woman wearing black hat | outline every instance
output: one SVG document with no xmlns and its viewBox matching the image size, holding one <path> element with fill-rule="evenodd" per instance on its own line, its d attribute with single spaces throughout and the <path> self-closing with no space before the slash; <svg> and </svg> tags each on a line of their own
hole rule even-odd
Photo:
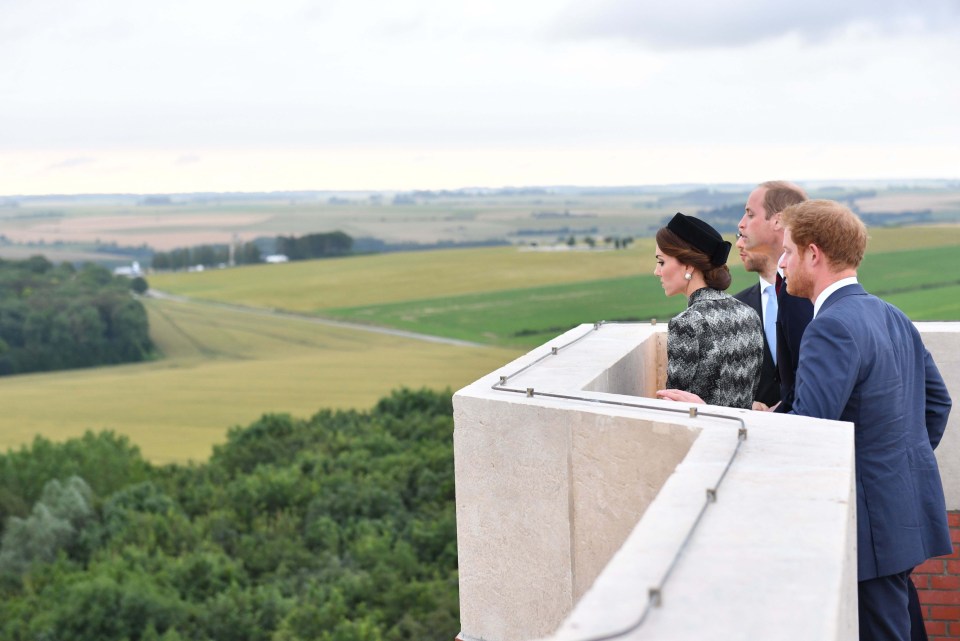
<svg viewBox="0 0 960 641">
<path fill-rule="evenodd" d="M 654 274 L 660 278 L 667 297 L 683 293 L 688 299 L 688 307 L 668 323 L 667 389 L 658 391 L 658 397 L 750 409 L 759 379 L 763 350 L 761 321 L 753 309 L 723 292 L 732 282 L 726 262 L 731 246 L 712 226 L 697 218 L 677 213 L 667 226 L 657 231 L 656 266 Z"/>
</svg>

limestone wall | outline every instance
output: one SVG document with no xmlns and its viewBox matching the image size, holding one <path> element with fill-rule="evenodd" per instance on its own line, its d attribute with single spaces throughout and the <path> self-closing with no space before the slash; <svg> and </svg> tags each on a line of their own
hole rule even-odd
<svg viewBox="0 0 960 641">
<path fill-rule="evenodd" d="M 935 451 L 940 469 L 948 510 L 953 511 L 960 510 L 960 323 L 932 322 L 928 323 L 915 323 L 944 378 L 954 403 L 949 422 L 940 445 Z"/>
</svg>

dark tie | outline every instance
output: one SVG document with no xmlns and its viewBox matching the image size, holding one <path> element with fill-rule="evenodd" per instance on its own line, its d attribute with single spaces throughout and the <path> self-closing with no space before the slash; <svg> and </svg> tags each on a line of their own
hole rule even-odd
<svg viewBox="0 0 960 641">
<path fill-rule="evenodd" d="M 775 285 L 775 290 L 778 297 L 779 295 L 781 290 L 781 286 L 783 282 L 783 279 L 779 273 L 776 274 Z"/>
</svg>

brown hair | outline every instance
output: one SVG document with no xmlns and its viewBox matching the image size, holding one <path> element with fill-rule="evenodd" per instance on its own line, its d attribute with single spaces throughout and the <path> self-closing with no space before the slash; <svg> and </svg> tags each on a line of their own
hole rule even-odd
<svg viewBox="0 0 960 641">
<path fill-rule="evenodd" d="M 765 218 L 768 219 L 775 214 L 781 212 L 789 206 L 803 202 L 807 200 L 807 196 L 803 189 L 796 185 L 787 181 L 768 181 L 758 185 L 766 189 L 763 200 L 763 205 L 765 212 Z"/>
<path fill-rule="evenodd" d="M 868 237 L 867 228 L 860 218 L 847 207 L 837 202 L 829 200 L 809 200 L 789 207 L 781 213 L 781 224 L 790 230 L 791 237 L 801 255 L 810 244 L 814 244 L 823 252 L 831 266 L 836 270 L 858 267 L 864 255 Z"/>
<path fill-rule="evenodd" d="M 703 273 L 707 286 L 722 291 L 727 289 L 731 285 L 732 278 L 727 265 L 715 266 L 710 262 L 710 258 L 704 252 L 697 249 L 664 226 L 656 233 L 656 241 L 657 245 L 663 253 L 676 259 L 682 264 L 691 266 Z"/>
</svg>

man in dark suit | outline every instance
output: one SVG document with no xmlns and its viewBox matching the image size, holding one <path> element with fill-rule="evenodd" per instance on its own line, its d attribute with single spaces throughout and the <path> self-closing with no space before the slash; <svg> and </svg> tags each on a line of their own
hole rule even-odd
<svg viewBox="0 0 960 641">
<path fill-rule="evenodd" d="M 803 334 L 792 414 L 853 422 L 855 431 L 855 444 L 860 640 L 911 640 L 911 570 L 929 558 L 952 553 L 942 486 L 934 451 L 945 429 L 952 402 L 939 371 L 911 321 L 897 308 L 865 292 L 855 275 L 868 239 L 865 225 L 846 207 L 833 201 L 813 200 L 786 208 L 780 215 L 785 230 L 784 253 L 780 261 L 791 294 L 809 299 L 814 305 L 814 317 Z M 923 639 L 922 622 L 912 632 Z"/>
<path fill-rule="evenodd" d="M 812 316 L 812 306 L 808 300 L 791 296 L 782 285 L 777 263 L 782 252 L 783 232 L 779 218 L 780 212 L 788 206 L 804 201 L 808 198 L 800 187 L 785 181 L 769 181 L 761 184 L 752 191 L 745 206 L 745 212 L 738 225 L 738 239 L 736 245 L 746 271 L 759 274 L 759 282 L 733 296 L 752 307 L 760 317 L 764 330 L 764 351 L 760 380 L 753 409 L 763 409 L 776 406 L 776 411 L 787 412 L 792 404 L 794 379 L 801 337 L 806 326 Z"/>
</svg>

